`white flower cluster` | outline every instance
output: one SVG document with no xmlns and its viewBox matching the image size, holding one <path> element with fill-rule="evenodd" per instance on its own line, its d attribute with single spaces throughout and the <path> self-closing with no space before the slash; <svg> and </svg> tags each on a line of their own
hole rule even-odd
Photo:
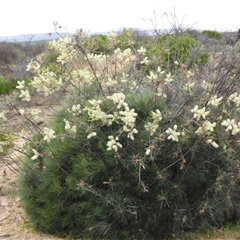
<svg viewBox="0 0 240 240">
<path fill-rule="evenodd" d="M 60 79 L 54 72 L 48 71 L 43 71 L 45 72 L 41 73 L 33 78 L 33 82 L 32 80 L 31 85 L 32 86 L 36 89 L 36 91 L 41 93 L 45 96 L 49 96 L 52 93 L 58 90 L 59 90 L 62 85 L 62 80 L 61 76 Z"/>
<path fill-rule="evenodd" d="M 49 143 L 51 140 L 56 138 L 55 131 L 46 127 L 45 127 L 43 131 L 45 135 L 43 139 L 45 141 Z"/>
<path fill-rule="evenodd" d="M 135 123 L 137 115 L 137 114 L 134 109 L 130 109 L 128 105 L 125 101 L 125 95 L 122 93 L 115 93 L 109 96 L 106 96 L 106 99 L 108 99 L 112 101 L 116 106 L 116 107 L 113 112 L 114 113 L 108 113 L 104 112 L 101 108 L 101 104 L 103 104 L 103 100 L 97 100 L 93 99 L 88 101 L 90 104 L 90 106 L 86 106 L 84 109 L 87 113 L 91 122 L 93 122 L 100 121 L 102 125 L 106 125 L 108 126 L 112 125 L 113 122 L 121 122 L 124 124 L 123 125 L 120 132 L 125 132 L 127 133 L 127 137 L 133 140 L 134 140 L 134 134 L 138 134 L 138 130 L 135 127 Z M 108 146 L 108 150 L 112 149 L 116 150 L 116 147 L 109 147 L 109 143 L 113 143 L 113 140 L 117 142 L 118 142 L 118 139 L 113 139 L 111 136 L 111 138 L 107 146 Z M 88 138 L 91 138 L 92 136 L 96 136 L 95 132 L 88 134 Z M 119 147 L 121 146 L 117 144 L 113 144 L 113 146 L 117 146 Z"/>
<path fill-rule="evenodd" d="M 18 81 L 17 80 L 18 86 L 15 87 L 20 90 L 20 94 L 19 97 L 22 98 L 22 101 L 30 101 L 31 99 L 30 94 L 28 89 L 26 89 L 25 82 L 24 80 L 20 81 Z"/>
<path fill-rule="evenodd" d="M 218 148 L 218 145 L 213 139 L 209 138 L 206 142 L 212 146 L 212 147 L 217 148 Z"/>
<path fill-rule="evenodd" d="M 179 140 L 178 136 L 182 135 L 181 134 L 181 132 L 178 132 L 176 131 L 178 127 L 176 124 L 172 127 L 174 128 L 170 128 L 170 127 L 164 132 L 167 133 L 169 135 L 167 139 L 170 139 L 168 140 L 172 139 L 172 141 L 178 142 Z"/>
<path fill-rule="evenodd" d="M 207 120 L 208 121 L 206 121 L 194 132 L 198 135 L 202 135 L 208 133 L 208 135 L 212 133 L 213 131 L 214 133 L 214 127 L 216 127 L 216 122 L 211 123 L 211 122 Z"/>
<path fill-rule="evenodd" d="M 236 125 L 235 120 L 236 119 L 225 119 L 227 120 L 223 120 L 221 124 L 221 125 L 226 127 L 225 131 L 227 131 L 225 132 L 231 131 L 231 134 L 234 135 L 238 134 L 240 131 L 240 123 L 239 121 Z"/>
<path fill-rule="evenodd" d="M 116 152 L 118 151 L 118 148 L 122 148 L 122 145 L 118 142 L 119 140 L 119 138 L 117 137 L 114 138 L 114 136 L 110 136 L 108 137 L 109 141 L 107 142 L 107 146 L 108 148 L 107 149 L 108 151 L 113 150 Z"/>
<path fill-rule="evenodd" d="M 90 104 L 90 106 L 84 106 L 86 107 L 82 110 L 86 111 L 89 117 L 89 120 L 93 122 L 99 121 L 104 125 L 111 125 L 113 116 L 108 114 L 103 111 L 102 112 L 101 106 L 102 100 L 97 100 L 93 99 L 88 101 Z"/>
<path fill-rule="evenodd" d="M 168 74 L 167 72 L 165 79 L 164 80 L 165 84 L 168 84 L 173 82 L 174 80 L 172 75 L 170 71 Z"/>
<path fill-rule="evenodd" d="M 200 109 L 199 108 L 197 104 L 191 111 L 193 113 L 194 113 L 193 119 L 194 118 L 195 118 L 199 121 L 202 116 L 203 119 L 207 118 L 206 117 L 210 112 L 211 111 L 206 111 L 206 107 L 204 107 Z"/>
<path fill-rule="evenodd" d="M 35 60 L 32 60 L 27 66 L 26 71 L 29 71 L 36 74 L 39 74 L 40 70 L 40 66 L 41 67 L 39 62 Z"/>
<path fill-rule="evenodd" d="M 69 107 L 68 112 L 70 112 L 75 118 L 75 116 L 79 116 L 82 112 L 80 104 L 75 105 L 75 103 L 70 110 L 70 108 Z"/>
<path fill-rule="evenodd" d="M 74 49 L 72 39 L 66 36 L 61 38 L 57 41 L 52 41 L 48 43 L 48 47 L 51 51 L 52 50 L 54 49 L 58 51 L 59 55 L 57 58 L 57 62 L 61 63 L 63 65 L 72 62 L 72 61 L 74 57 L 75 52 L 76 54 L 76 50 Z"/>
<path fill-rule="evenodd" d="M 237 105 L 235 106 L 240 106 L 240 94 L 239 94 L 236 92 L 232 94 L 228 97 L 228 101 L 231 102 L 231 101 L 235 103 Z"/>
<path fill-rule="evenodd" d="M 208 105 L 211 105 L 215 107 L 218 107 L 221 102 L 223 98 L 224 97 L 219 97 L 219 98 L 215 95 L 213 96 L 212 96 L 208 102 Z"/>
<path fill-rule="evenodd" d="M 75 134 L 77 130 L 76 126 L 71 124 L 68 120 L 64 119 L 63 121 L 65 122 L 65 130 L 73 134 Z"/>
<path fill-rule="evenodd" d="M 30 158 L 33 160 L 39 159 L 37 158 L 41 155 L 36 149 L 32 149 L 32 152 L 35 154 Z"/>
<path fill-rule="evenodd" d="M 77 84 L 81 83 L 82 84 L 91 86 L 92 85 L 95 78 L 94 77 L 93 73 L 89 69 L 85 67 L 86 68 L 77 69 L 73 70 L 71 74 L 72 74 L 72 79 L 70 80 L 74 83 L 78 83 Z"/>
<path fill-rule="evenodd" d="M 149 133 L 151 137 L 156 131 L 159 126 L 159 123 L 162 119 L 162 112 L 161 114 L 160 110 L 157 109 L 156 112 L 152 111 L 151 114 L 152 116 L 150 117 L 154 120 L 152 122 L 148 122 L 148 123 L 144 125 L 145 128 Z"/>
<path fill-rule="evenodd" d="M 137 134 L 139 130 L 135 129 L 135 122 L 137 114 L 136 112 L 135 114 L 135 109 L 131 109 L 131 111 L 128 107 L 124 110 L 126 111 L 120 111 L 119 114 L 120 114 L 119 118 L 124 122 L 123 131 L 128 132 L 128 133 L 127 137 L 133 140 L 134 140 L 134 134 Z"/>
</svg>

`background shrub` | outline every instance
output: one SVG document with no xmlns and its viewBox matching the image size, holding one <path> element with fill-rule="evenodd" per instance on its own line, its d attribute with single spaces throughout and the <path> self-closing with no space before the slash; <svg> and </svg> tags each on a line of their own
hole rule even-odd
<svg viewBox="0 0 240 240">
<path fill-rule="evenodd" d="M 218 40 L 222 39 L 222 37 L 221 33 L 218 32 L 214 30 L 204 30 L 203 29 L 202 34 L 210 38 L 218 39 Z"/>
<path fill-rule="evenodd" d="M 235 45 L 235 47 L 238 53 L 239 51 L 240 53 L 240 41 L 237 41 Z"/>
<path fill-rule="evenodd" d="M 156 42 L 152 42 L 148 48 L 146 54 L 151 61 L 153 61 L 154 67 L 161 66 L 170 70 L 176 68 L 182 64 L 186 65 L 189 69 L 195 65 L 201 65 L 206 64 L 208 60 L 209 54 L 202 44 L 193 38 L 186 36 L 165 35 L 165 36 L 156 39 Z M 193 56 L 194 51 L 196 54 Z M 150 67 L 153 66 L 151 63 Z"/>
<path fill-rule="evenodd" d="M 100 34 L 98 35 L 96 35 L 98 34 L 90 36 L 88 39 L 85 40 L 83 44 L 84 48 L 91 52 L 95 54 L 105 53 L 106 54 L 110 52 L 109 45 L 109 41 L 108 36 Z"/>
<path fill-rule="evenodd" d="M 0 78 L 0 95 L 10 94 L 9 93 L 14 90 L 15 90 L 17 85 L 18 85 L 17 83 L 17 79 L 12 79 L 6 80 L 2 78 Z"/>
</svg>

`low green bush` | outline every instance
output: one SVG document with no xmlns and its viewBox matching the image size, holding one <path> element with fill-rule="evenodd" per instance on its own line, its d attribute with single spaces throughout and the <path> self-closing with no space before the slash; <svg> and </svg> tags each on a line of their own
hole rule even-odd
<svg viewBox="0 0 240 240">
<path fill-rule="evenodd" d="M 198 66 L 206 64 L 208 62 L 209 54 L 208 52 L 202 44 L 193 38 L 186 36 L 166 35 L 157 39 L 150 44 L 147 49 L 146 55 L 151 62 L 149 65 L 149 69 L 158 67 L 156 66 L 161 66 L 170 70 L 174 69 L 179 68 L 179 66 L 183 64 L 190 68 L 191 68 L 195 65 L 199 65 Z"/>
<path fill-rule="evenodd" d="M 88 39 L 84 40 L 83 45 L 84 49 L 85 49 L 92 52 L 92 53 L 97 54 L 105 53 L 105 54 L 109 53 L 111 49 L 109 49 L 109 41 L 108 36 L 100 34 L 98 35 L 95 34 L 91 36 Z"/>
<path fill-rule="evenodd" d="M 138 38 L 136 37 L 137 32 L 131 29 L 124 29 L 117 33 L 111 34 L 109 36 L 100 34 L 95 34 L 91 36 L 83 41 L 83 48 L 89 52 L 96 54 L 108 54 L 112 53 L 115 49 L 119 48 L 122 50 L 129 48 L 131 49 L 135 48 L 143 41 L 144 37 L 140 38 L 140 35 L 139 38 L 140 39 L 138 42 L 134 39 Z M 147 39 L 147 37 L 144 38 Z"/>
<path fill-rule="evenodd" d="M 14 79 L 6 80 L 2 78 L 0 78 L 0 95 L 6 95 L 10 93 L 11 92 L 16 89 L 17 84 L 17 80 Z"/>
<path fill-rule="evenodd" d="M 217 39 L 219 40 L 222 39 L 222 34 L 217 31 L 213 30 L 206 30 L 202 31 L 202 34 L 210 38 Z"/>
</svg>

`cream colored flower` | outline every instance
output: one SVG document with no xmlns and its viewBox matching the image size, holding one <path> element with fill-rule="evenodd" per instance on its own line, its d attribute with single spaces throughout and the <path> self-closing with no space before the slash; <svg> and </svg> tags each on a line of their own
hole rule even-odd
<svg viewBox="0 0 240 240">
<path fill-rule="evenodd" d="M 165 84 L 168 84 L 173 82 L 174 81 L 170 72 L 166 75 L 166 76 L 164 80 Z"/>
<path fill-rule="evenodd" d="M 116 152 L 118 151 L 118 148 L 122 148 L 122 145 L 118 142 L 119 138 L 118 137 L 114 138 L 113 136 L 110 136 L 108 137 L 109 141 L 107 142 L 107 146 L 108 148 L 107 149 L 108 151 L 113 150 Z"/>
<path fill-rule="evenodd" d="M 32 160 L 36 160 L 40 155 L 41 154 L 36 151 L 38 150 L 32 149 L 32 151 L 34 154 L 35 155 L 31 157 Z"/>
<path fill-rule="evenodd" d="M 22 90 L 21 88 L 21 94 L 18 96 L 23 99 L 21 100 L 23 101 L 30 101 L 31 99 L 30 94 L 28 90 Z"/>
<path fill-rule="evenodd" d="M 141 46 L 140 49 L 137 50 L 138 54 L 140 54 L 145 55 L 146 51 L 146 49 L 145 48 Z"/>
<path fill-rule="evenodd" d="M 148 65 L 150 62 L 147 57 L 143 57 L 145 58 L 139 63 L 142 64 Z"/>
<path fill-rule="evenodd" d="M 211 98 L 208 102 L 208 105 L 211 105 L 216 107 L 219 106 L 219 105 L 221 102 L 223 98 L 224 97 L 219 97 L 218 99 L 216 95 L 212 97 Z"/>
<path fill-rule="evenodd" d="M 173 139 L 171 140 L 177 142 L 179 141 L 178 136 L 182 134 L 181 133 L 176 131 L 177 129 L 177 125 L 174 125 L 173 130 L 172 128 L 168 128 L 165 132 L 166 133 L 169 135 L 167 139 L 170 139 L 168 140 Z"/>
<path fill-rule="evenodd" d="M 23 80 L 21 81 L 17 81 L 18 85 L 18 86 L 15 87 L 18 89 L 24 89 L 25 87 L 25 81 Z"/>
<path fill-rule="evenodd" d="M 89 139 L 98 135 L 97 134 L 96 132 L 91 132 L 93 133 L 88 134 L 87 139 Z"/>
<path fill-rule="evenodd" d="M 56 138 L 55 131 L 46 127 L 45 127 L 43 131 L 45 135 L 43 139 L 45 141 L 49 143 L 51 140 Z"/>
<path fill-rule="evenodd" d="M 149 148 L 147 148 L 145 154 L 147 156 L 151 153 L 151 149 Z"/>
<path fill-rule="evenodd" d="M 194 107 L 195 108 L 190 111 L 195 114 L 193 115 L 195 116 L 192 116 L 198 120 L 200 120 L 201 116 L 204 120 L 206 117 L 210 112 L 211 111 L 206 111 L 206 107 L 204 107 L 200 109 L 199 110 L 198 105 L 197 105 Z"/>
<path fill-rule="evenodd" d="M 208 139 L 206 142 L 215 148 L 218 148 L 218 144 L 214 141 L 212 139 Z"/>
<path fill-rule="evenodd" d="M 157 80 L 158 76 L 157 74 L 154 74 L 151 70 L 149 74 L 147 77 L 147 79 L 151 82 L 155 82 L 153 81 Z"/>
</svg>

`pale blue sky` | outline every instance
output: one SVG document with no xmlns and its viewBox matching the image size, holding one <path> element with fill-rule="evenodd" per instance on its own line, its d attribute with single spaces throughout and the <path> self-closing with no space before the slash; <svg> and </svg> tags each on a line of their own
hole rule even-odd
<svg viewBox="0 0 240 240">
<path fill-rule="evenodd" d="M 167 12 L 169 16 L 173 13 L 175 8 L 176 15 L 179 21 L 183 20 L 183 26 L 192 26 L 197 29 L 208 29 L 222 31 L 231 30 L 236 31 L 240 26 L 240 12 L 239 8 L 240 4 L 240 0 L 230 0 L 226 1 L 220 0 L 201 0 L 197 1 L 191 0 L 1 0 L 0 29 L 0 36 L 6 36 L 24 34 L 31 34 L 53 32 L 54 30 L 53 21 L 57 21 L 70 32 L 75 32 L 76 29 L 82 28 L 91 32 L 108 32 L 117 30 L 123 27 L 131 27 L 145 29 L 153 27 L 152 22 L 156 22 L 158 28 L 163 28 L 163 21 L 166 28 L 169 21 L 162 13 Z M 169 20 L 172 21 L 171 16 Z"/>
</svg>

